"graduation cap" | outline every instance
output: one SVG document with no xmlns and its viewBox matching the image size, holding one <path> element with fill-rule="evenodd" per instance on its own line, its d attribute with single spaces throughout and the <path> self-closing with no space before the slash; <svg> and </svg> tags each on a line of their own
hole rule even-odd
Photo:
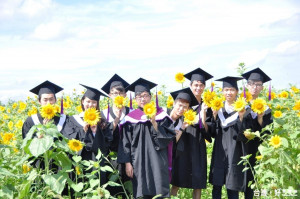
<svg viewBox="0 0 300 199">
<path fill-rule="evenodd" d="M 140 78 L 133 83 L 127 87 L 126 88 L 127 92 L 129 90 L 135 92 L 135 93 L 140 92 L 145 92 L 145 91 L 150 93 L 150 89 L 151 89 L 158 85 L 154 83 L 149 81 L 142 78 Z"/>
<path fill-rule="evenodd" d="M 118 75 L 116 74 L 112 76 L 112 77 L 101 89 L 108 94 L 110 93 L 110 91 L 113 87 L 120 86 L 124 87 L 125 91 L 128 91 L 125 88 L 129 86 L 129 83 L 128 83 Z"/>
<path fill-rule="evenodd" d="M 57 93 L 62 90 L 64 89 L 59 86 L 47 80 L 47 81 L 44 82 L 32 89 L 29 91 L 35 94 L 40 96 L 42 94 L 51 94 L 51 93 L 55 95 Z"/>
<path fill-rule="evenodd" d="M 184 75 L 184 76 L 192 82 L 196 80 L 197 81 L 201 81 L 204 85 L 205 83 L 205 81 L 211 79 L 213 76 L 208 73 L 200 68 L 198 68 L 194 70 Z"/>
<path fill-rule="evenodd" d="M 82 86 L 86 88 L 87 89 L 84 94 L 84 96 L 90 98 L 88 99 L 99 101 L 101 95 L 104 96 L 108 97 L 107 96 L 107 95 L 96 89 L 82 84 L 79 84 Z"/>
<path fill-rule="evenodd" d="M 215 81 L 223 81 L 223 88 L 228 87 L 232 87 L 237 89 L 238 91 L 237 81 L 243 79 L 242 77 L 236 77 L 229 76 L 222 78 Z"/>
<path fill-rule="evenodd" d="M 170 93 L 174 100 L 174 101 L 178 99 L 182 99 L 187 101 L 189 102 L 189 106 L 191 107 L 199 104 L 198 101 L 192 92 L 190 88 L 183 88 L 185 89 L 178 90 Z"/>
<path fill-rule="evenodd" d="M 264 73 L 260 68 L 256 68 L 252 70 L 241 75 L 248 81 L 249 80 L 258 81 L 262 81 L 264 83 L 271 80 L 271 78 Z"/>
</svg>

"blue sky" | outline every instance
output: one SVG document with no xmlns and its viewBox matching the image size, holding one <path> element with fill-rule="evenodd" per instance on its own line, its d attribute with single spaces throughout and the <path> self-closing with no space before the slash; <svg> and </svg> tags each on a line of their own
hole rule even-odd
<svg viewBox="0 0 300 199">
<path fill-rule="evenodd" d="M 143 0 L 80 1 L 42 0 L 0 0 L 0 101 L 5 102 L 9 99 L 22 100 L 31 95 L 28 90 L 46 80 L 51 81 L 65 88 L 65 93 L 71 93 L 73 89 L 82 90 L 78 83 L 85 84 L 100 89 L 111 76 L 116 73 L 131 83 L 141 77 L 167 87 L 168 92 L 182 87 L 174 81 L 174 75 L 178 72 L 186 73 L 196 68 L 200 67 L 213 75 L 215 80 L 228 75 L 233 76 L 237 75 L 235 68 L 240 62 L 244 62 L 249 69 L 259 67 L 273 79 L 271 84 L 277 88 L 285 88 L 290 83 L 300 86 L 299 76 L 300 50 L 300 2 L 295 0 L 264 0 L 256 1 L 218 0 L 203 1 L 195 0 L 159 0 L 155 1 Z"/>
</svg>

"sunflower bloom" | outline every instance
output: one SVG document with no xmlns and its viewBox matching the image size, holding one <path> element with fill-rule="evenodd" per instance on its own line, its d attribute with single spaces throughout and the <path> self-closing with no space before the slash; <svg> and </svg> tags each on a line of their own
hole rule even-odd
<svg viewBox="0 0 300 199">
<path fill-rule="evenodd" d="M 81 174 L 80 167 L 78 166 L 75 167 L 76 173 L 78 175 L 80 175 Z"/>
<path fill-rule="evenodd" d="M 295 104 L 293 108 L 293 110 L 298 111 L 300 110 L 300 100 L 298 100 Z"/>
<path fill-rule="evenodd" d="M 184 113 L 184 122 L 189 123 L 187 124 L 191 125 L 195 124 L 197 120 L 196 113 L 196 112 L 191 109 L 187 111 Z"/>
<path fill-rule="evenodd" d="M 184 74 L 179 72 L 179 74 L 178 72 L 175 76 L 175 81 L 179 83 L 183 83 L 185 80 Z"/>
<path fill-rule="evenodd" d="M 239 112 L 245 109 L 245 107 L 247 104 L 246 99 L 244 97 L 240 97 L 234 102 L 233 107 L 234 105 L 234 110 L 238 112 Z"/>
<path fill-rule="evenodd" d="M 115 96 L 114 102 L 115 106 L 119 108 L 121 108 L 126 105 L 126 101 L 124 97 L 122 96 L 117 96 L 116 98 Z"/>
<path fill-rule="evenodd" d="M 172 97 L 169 95 L 167 101 L 167 108 L 172 108 L 173 106 L 174 101 Z"/>
<path fill-rule="evenodd" d="M 97 124 L 100 120 L 100 114 L 98 110 L 95 109 L 97 108 L 90 108 L 86 110 L 85 110 L 83 119 L 84 119 L 85 122 L 92 126 Z"/>
<path fill-rule="evenodd" d="M 259 114 L 263 113 L 266 109 L 266 106 L 267 104 L 265 100 L 261 98 L 258 98 L 254 100 L 251 106 L 251 108 L 254 112 Z"/>
<path fill-rule="evenodd" d="M 21 129 L 23 125 L 23 121 L 22 120 L 18 120 L 18 121 L 15 126 L 19 129 Z"/>
<path fill-rule="evenodd" d="M 257 159 L 255 160 L 260 160 L 264 157 L 261 155 L 259 155 L 255 157 Z"/>
<path fill-rule="evenodd" d="M 277 148 L 281 146 L 281 138 L 277 135 L 273 136 L 272 136 L 270 140 L 270 145 L 271 145 L 275 148 Z"/>
<path fill-rule="evenodd" d="M 157 93 L 157 95 L 162 95 L 163 93 L 163 92 L 159 90 Z"/>
<path fill-rule="evenodd" d="M 214 87 L 215 85 L 215 83 L 213 82 L 211 82 L 211 87 Z"/>
<path fill-rule="evenodd" d="M 19 103 L 19 109 L 23 111 L 24 110 L 25 110 L 27 105 L 25 105 L 27 104 L 21 101 Z"/>
<path fill-rule="evenodd" d="M 300 90 L 296 87 L 294 86 L 292 86 L 291 89 L 294 93 L 299 93 Z"/>
<path fill-rule="evenodd" d="M 2 112 L 6 109 L 5 108 L 4 106 L 0 106 L 0 112 Z"/>
<path fill-rule="evenodd" d="M 48 104 L 41 107 L 41 116 L 44 118 L 46 118 L 50 120 L 51 119 L 56 115 L 57 111 L 56 107 L 54 106 L 56 105 L 51 105 L 49 102 Z"/>
<path fill-rule="evenodd" d="M 83 147 L 83 145 L 79 140 L 73 139 L 68 141 L 68 145 L 71 150 L 76 152 L 80 151 Z"/>
<path fill-rule="evenodd" d="M 250 92 L 248 91 L 246 91 L 246 98 L 244 96 L 244 92 L 243 91 L 240 95 L 240 97 L 244 97 L 246 99 L 246 103 L 247 102 L 250 102 L 252 100 L 252 96 Z"/>
<path fill-rule="evenodd" d="M 273 115 L 275 118 L 279 118 L 282 117 L 282 112 L 280 111 L 275 111 Z"/>
<path fill-rule="evenodd" d="M 211 102 L 211 108 L 216 111 L 217 111 L 223 107 L 224 105 L 223 101 L 224 102 L 222 97 L 215 97 Z"/>
<path fill-rule="evenodd" d="M 283 91 L 280 93 L 280 97 L 283 98 L 288 98 L 289 94 L 287 91 Z"/>
<path fill-rule="evenodd" d="M 13 125 L 14 125 L 12 121 L 11 120 L 8 124 L 8 127 L 11 131 L 13 127 Z"/>
<path fill-rule="evenodd" d="M 214 98 L 216 95 L 216 94 L 213 90 L 212 92 L 208 90 L 206 90 L 203 94 L 202 98 L 204 103 L 209 107 L 211 107 L 211 102 Z"/>
<path fill-rule="evenodd" d="M 80 105 L 76 107 L 76 111 L 80 113 L 83 111 L 81 105 Z"/>
<path fill-rule="evenodd" d="M 13 103 L 12 108 L 15 109 L 17 108 L 18 104 L 17 103 Z"/>
<path fill-rule="evenodd" d="M 26 164 L 23 164 L 22 166 L 23 174 L 28 173 L 31 169 L 31 167 Z"/>
<path fill-rule="evenodd" d="M 2 139 L 1 143 L 5 145 L 12 145 L 13 141 L 16 140 L 15 134 L 13 133 L 1 133 L 1 139 Z"/>
<path fill-rule="evenodd" d="M 155 114 L 156 116 L 156 108 L 153 102 L 151 102 L 147 104 L 145 106 L 144 104 L 143 110 L 145 114 L 147 117 L 148 118 L 152 118 Z"/>
</svg>

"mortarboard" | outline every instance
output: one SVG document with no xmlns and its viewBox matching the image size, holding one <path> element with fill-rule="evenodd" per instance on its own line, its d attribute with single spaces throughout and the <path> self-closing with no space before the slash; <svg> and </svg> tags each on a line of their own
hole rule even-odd
<svg viewBox="0 0 300 199">
<path fill-rule="evenodd" d="M 238 91 L 237 81 L 243 79 L 242 77 L 236 77 L 229 76 L 222 78 L 215 81 L 222 81 L 223 83 L 223 88 L 228 87 L 232 87 L 237 89 Z"/>
<path fill-rule="evenodd" d="M 249 80 L 258 81 L 262 81 L 264 83 L 271 80 L 271 78 L 264 73 L 260 68 L 256 68 L 243 74 L 242 75 L 247 81 Z"/>
<path fill-rule="evenodd" d="M 213 76 L 208 73 L 200 68 L 198 68 L 194 70 L 184 75 L 184 76 L 192 82 L 196 80 L 197 81 L 201 81 L 204 85 L 205 83 L 205 81 L 211 79 Z"/>
<path fill-rule="evenodd" d="M 135 82 L 131 84 L 127 87 L 126 88 L 127 92 L 129 90 L 135 92 L 135 93 L 140 92 L 145 92 L 145 91 L 150 93 L 150 89 L 151 89 L 158 85 L 154 83 L 149 81 L 142 78 L 139 78 L 139 79 L 135 81 Z"/>
<path fill-rule="evenodd" d="M 129 86 L 129 83 L 128 83 L 118 75 L 116 74 L 112 76 L 112 77 L 101 89 L 108 94 L 110 93 L 111 88 L 116 86 L 120 86 L 124 87 L 125 91 L 128 91 L 125 88 Z"/>
<path fill-rule="evenodd" d="M 183 88 L 185 89 L 178 90 L 170 93 L 174 100 L 174 101 L 178 99 L 188 100 L 187 101 L 189 102 L 189 106 L 191 107 L 199 104 L 196 98 L 192 92 L 190 88 Z"/>
<path fill-rule="evenodd" d="M 84 96 L 90 98 L 88 99 L 99 101 L 101 95 L 104 96 L 108 97 L 107 96 L 107 95 L 96 89 L 82 84 L 79 84 L 82 86 L 86 88 L 87 89 L 84 94 Z"/>
<path fill-rule="evenodd" d="M 55 95 L 57 93 L 62 90 L 64 89 L 59 86 L 47 80 L 47 81 L 44 82 L 32 89 L 29 91 L 37 95 L 46 94 L 51 94 L 51 93 Z"/>
</svg>

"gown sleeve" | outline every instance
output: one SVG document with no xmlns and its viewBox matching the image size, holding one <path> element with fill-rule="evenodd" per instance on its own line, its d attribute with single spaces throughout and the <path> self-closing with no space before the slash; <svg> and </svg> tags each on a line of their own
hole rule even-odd
<svg viewBox="0 0 300 199">
<path fill-rule="evenodd" d="M 122 126 L 121 134 L 119 142 L 118 151 L 117 162 L 120 163 L 126 163 L 131 162 L 131 150 L 132 134 L 133 128 L 131 124 L 127 123 Z"/>
<path fill-rule="evenodd" d="M 32 118 L 30 117 L 28 117 L 23 124 L 22 129 L 22 138 L 24 139 L 31 128 L 34 124 Z"/>
</svg>

